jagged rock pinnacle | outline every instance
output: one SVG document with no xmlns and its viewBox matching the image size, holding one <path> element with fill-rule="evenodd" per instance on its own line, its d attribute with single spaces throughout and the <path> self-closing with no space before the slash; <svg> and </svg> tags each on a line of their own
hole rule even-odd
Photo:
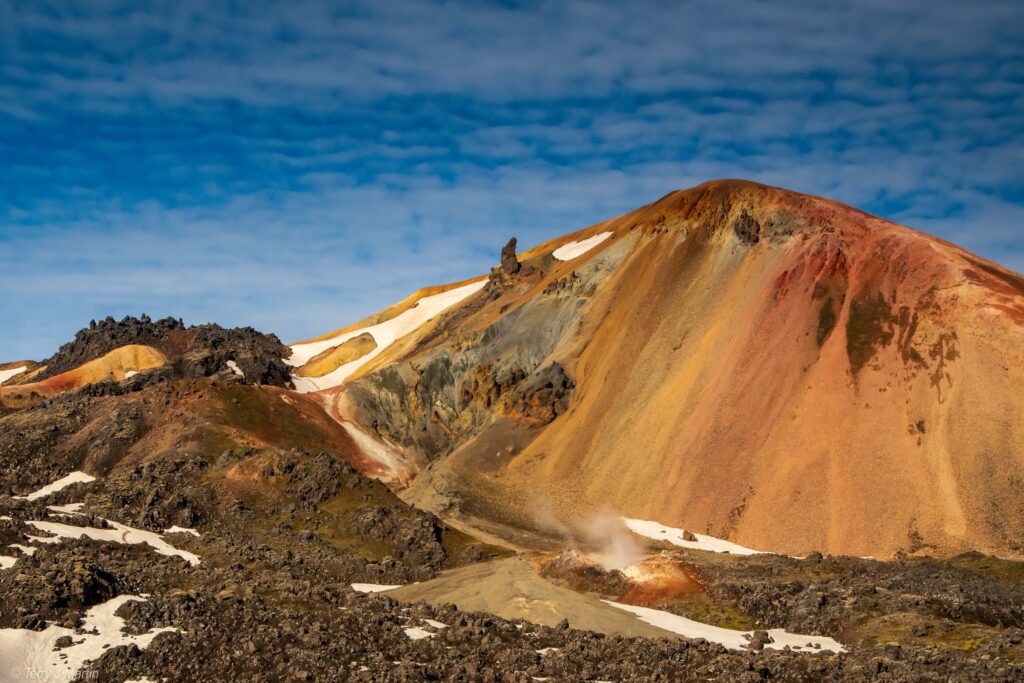
<svg viewBox="0 0 1024 683">
<path fill-rule="evenodd" d="M 519 272 L 521 266 L 516 256 L 517 239 L 513 236 L 506 245 L 502 248 L 500 261 L 502 269 L 508 274 L 513 275 Z"/>
</svg>

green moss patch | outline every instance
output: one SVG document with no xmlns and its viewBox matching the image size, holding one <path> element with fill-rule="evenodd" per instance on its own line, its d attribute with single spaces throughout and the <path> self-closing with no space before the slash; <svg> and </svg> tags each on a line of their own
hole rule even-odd
<svg viewBox="0 0 1024 683">
<path fill-rule="evenodd" d="M 882 645 L 889 643 L 935 647 L 965 651 L 970 651 L 998 639 L 999 629 L 976 624 L 968 624 L 932 619 L 916 613 L 894 613 L 867 619 L 862 621 L 850 629 L 847 635 L 847 642 L 858 643 L 865 645 Z"/>
<path fill-rule="evenodd" d="M 994 576 L 1019 586 L 1024 586 L 1024 562 L 1003 559 L 974 552 L 968 552 L 950 559 L 950 563 L 965 570 L 980 574 Z"/>
<path fill-rule="evenodd" d="M 706 595 L 689 595 L 678 597 L 670 603 L 659 605 L 657 609 L 662 609 L 699 622 L 723 628 L 738 630 L 751 630 L 758 627 L 757 621 L 751 616 L 738 609 L 727 601 L 715 599 Z"/>
</svg>

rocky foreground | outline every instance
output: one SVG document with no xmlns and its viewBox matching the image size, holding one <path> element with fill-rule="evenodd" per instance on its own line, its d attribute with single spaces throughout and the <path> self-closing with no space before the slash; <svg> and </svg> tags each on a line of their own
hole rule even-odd
<svg viewBox="0 0 1024 683">
<path fill-rule="evenodd" d="M 742 558 L 658 546 L 695 570 L 704 588 L 702 595 L 670 597 L 655 606 L 703 621 L 739 628 L 781 628 L 836 637 L 849 652 L 809 654 L 763 649 L 732 651 L 703 640 L 633 638 L 576 630 L 570 622 L 551 627 L 459 610 L 450 605 L 403 604 L 383 594 L 359 594 L 351 583 L 396 585 L 428 580 L 444 570 L 509 554 L 451 529 L 434 516 L 408 507 L 381 484 L 357 473 L 339 453 L 298 447 L 233 445 L 215 452 L 202 449 L 222 440 L 186 440 L 161 447 L 160 457 L 111 463 L 106 476 L 32 500 L 16 498 L 56 480 L 80 464 L 66 460 L 78 452 L 61 446 L 93 434 L 140 444 L 165 429 L 135 402 L 158 397 L 173 416 L 177 401 L 210 401 L 226 389 L 205 379 L 150 385 L 133 377 L 123 394 L 106 397 L 75 391 L 0 420 L 0 456 L 25 466 L 5 470 L 0 505 L 0 542 L 16 563 L 0 572 L 0 633 L 80 627 L 88 611 L 119 596 L 145 596 L 118 609 L 128 635 L 160 632 L 147 644 L 108 648 L 78 673 L 102 680 L 382 680 L 695 680 L 1023 680 L 1024 574 L 1017 564 L 972 555 L 945 562 L 912 557 L 892 562 L 814 556 L 801 560 L 771 556 Z M 42 521 L 100 530 L 120 525 L 157 534 L 176 551 L 199 558 L 159 554 L 151 545 L 68 538 L 55 543 L 29 539 L 49 535 L 30 523 Z M 579 582 L 576 588 L 617 599 L 629 583 L 615 574 Z M 0 659 L 17 667 L 17 652 L 3 651 Z M 111 452 L 135 458 L 131 443 Z M 244 421 L 237 415 L 221 418 L 234 421 L 236 439 Z M 70 648 L 78 634 L 56 643 Z M 30 556 L 10 544 L 34 548 Z M 111 412 L 110 400 L 125 404 Z M 196 531 L 165 533 L 175 527 Z"/>
<path fill-rule="evenodd" d="M 277 339 L 249 330 L 224 330 L 142 318 L 93 325 L 41 366 L 58 371 L 125 343 L 151 343 L 171 360 L 165 365 L 31 400 L 0 415 L 0 680 L 197 681 L 279 680 L 340 681 L 528 681 L 767 680 L 1024 681 L 1024 564 L 973 553 L 942 560 L 927 557 L 926 546 L 888 561 L 843 557 L 735 556 L 636 538 L 650 562 L 680 580 L 666 584 L 643 583 L 631 569 L 603 569 L 571 538 L 544 537 L 542 530 L 524 526 L 518 533 L 540 541 L 531 553 L 488 544 L 400 498 L 384 484 L 363 474 L 372 463 L 317 398 L 265 383 L 285 372 Z M 600 602 L 613 600 L 749 635 L 736 649 L 646 625 L 630 637 L 592 608 L 586 623 L 563 602 L 530 597 L 531 587 L 614 612 L 619 624 L 634 617 Z M 496 569 L 514 561 L 528 583 L 503 585 L 514 608 L 466 599 L 502 578 Z M 445 600 L 401 596 L 442 594 L 434 588 L 459 573 L 493 581 L 464 584 L 460 604 L 483 604 L 489 612 L 460 610 Z M 778 648 L 772 629 L 834 639 L 844 650 Z M 522 414 L 535 415 L 537 405 L 560 405 L 559 381 L 546 382 L 546 402 L 511 403 Z M 538 618 L 507 616 L 518 610 Z"/>
</svg>

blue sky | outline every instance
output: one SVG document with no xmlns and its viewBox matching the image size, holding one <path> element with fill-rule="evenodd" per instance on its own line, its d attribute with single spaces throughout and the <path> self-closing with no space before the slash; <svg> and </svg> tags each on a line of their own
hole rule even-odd
<svg viewBox="0 0 1024 683">
<path fill-rule="evenodd" d="M 0 360 L 45 357 L 92 318 L 142 313 L 257 327 L 291 341 L 323 332 L 376 310 L 422 286 L 484 273 L 511 234 L 526 246 L 635 208 L 670 191 L 720 177 L 741 177 L 835 198 L 946 238 L 1024 272 L 1024 6 L 1018 1 L 763 2 L 759 0 L 588 2 L 216 2 L 0 2 Z"/>
</svg>

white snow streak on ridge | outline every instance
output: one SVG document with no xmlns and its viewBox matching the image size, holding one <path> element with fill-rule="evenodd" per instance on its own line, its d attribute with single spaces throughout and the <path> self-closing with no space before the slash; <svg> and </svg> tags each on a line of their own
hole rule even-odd
<svg viewBox="0 0 1024 683">
<path fill-rule="evenodd" d="M 365 593 L 371 593 L 384 592 L 402 587 L 402 585 L 388 585 L 368 583 L 354 583 L 350 585 L 356 592 Z"/>
<path fill-rule="evenodd" d="M 641 621 L 688 638 L 698 639 L 702 638 L 733 650 L 745 650 L 753 632 L 727 629 L 706 624 L 660 610 L 618 603 L 604 600 L 609 605 L 635 614 Z M 781 629 L 770 629 L 766 631 L 774 641 L 763 646 L 769 649 L 782 649 L 787 646 L 796 651 L 813 652 L 824 650 L 835 652 L 845 651 L 841 644 L 829 637 L 794 634 Z"/>
<path fill-rule="evenodd" d="M 20 366 L 20 367 L 3 370 L 0 370 L 0 384 L 17 375 L 25 371 L 29 366 Z"/>
<path fill-rule="evenodd" d="M 176 533 L 183 533 L 190 534 L 196 537 L 201 537 L 200 533 L 194 529 L 190 528 L 186 528 L 180 527 L 176 525 L 164 530 L 163 534 Z"/>
<path fill-rule="evenodd" d="M 758 551 L 721 539 L 710 536 L 698 534 L 693 534 L 697 540 L 693 541 L 684 540 L 684 530 L 667 526 L 651 521 L 623 518 L 623 522 L 630 530 L 639 535 L 656 540 L 663 540 L 680 547 L 722 553 L 728 553 L 738 555 L 748 555 L 763 554 L 763 551 Z"/>
<path fill-rule="evenodd" d="M 14 566 L 17 561 L 17 558 L 8 556 L 0 555 L 0 569 L 8 569 Z"/>
<path fill-rule="evenodd" d="M 124 604 L 131 601 L 144 602 L 144 598 L 126 595 L 114 598 L 89 610 L 83 618 L 82 633 L 52 624 L 42 631 L 19 629 L 0 629 L 0 671 L 5 675 L 16 671 L 26 679 L 53 681 L 70 681 L 76 679 L 76 673 L 89 661 L 95 661 L 111 647 L 133 644 L 144 650 L 159 633 L 178 631 L 173 627 L 161 627 L 139 635 L 129 635 L 122 633 L 126 622 L 114 613 Z M 63 636 L 71 637 L 74 644 L 57 650 L 56 641 Z"/>
<path fill-rule="evenodd" d="M 363 365 L 383 352 L 396 341 L 415 330 L 432 318 L 483 288 L 488 280 L 484 279 L 435 295 L 421 298 L 415 305 L 392 319 L 372 326 L 351 331 L 323 341 L 291 346 L 293 356 L 285 361 L 295 367 L 306 364 L 313 357 L 350 339 L 365 333 L 371 334 L 377 346 L 364 356 L 343 365 L 322 377 L 312 378 L 292 376 L 297 390 L 304 393 L 326 389 L 338 386 Z"/>
<path fill-rule="evenodd" d="M 75 483 L 87 483 L 96 480 L 92 476 L 80 471 L 74 471 L 68 475 L 36 491 L 25 496 L 14 496 L 15 499 L 34 501 L 61 490 Z"/>
<path fill-rule="evenodd" d="M 552 252 L 552 256 L 556 259 L 562 261 L 569 261 L 589 251 L 610 237 L 614 233 L 610 232 L 604 232 L 583 240 L 570 242 L 556 249 Z"/>
<path fill-rule="evenodd" d="M 57 542 L 62 538 L 75 539 L 85 537 L 95 540 L 127 544 L 147 544 L 160 555 L 181 557 L 193 566 L 200 564 L 200 558 L 192 553 L 178 549 L 169 544 L 156 533 L 137 529 L 109 520 L 105 520 L 113 529 L 106 529 L 72 526 L 55 522 L 39 521 L 28 521 L 27 524 L 54 535 L 55 539 L 29 537 L 30 539 L 48 543 Z"/>
</svg>

